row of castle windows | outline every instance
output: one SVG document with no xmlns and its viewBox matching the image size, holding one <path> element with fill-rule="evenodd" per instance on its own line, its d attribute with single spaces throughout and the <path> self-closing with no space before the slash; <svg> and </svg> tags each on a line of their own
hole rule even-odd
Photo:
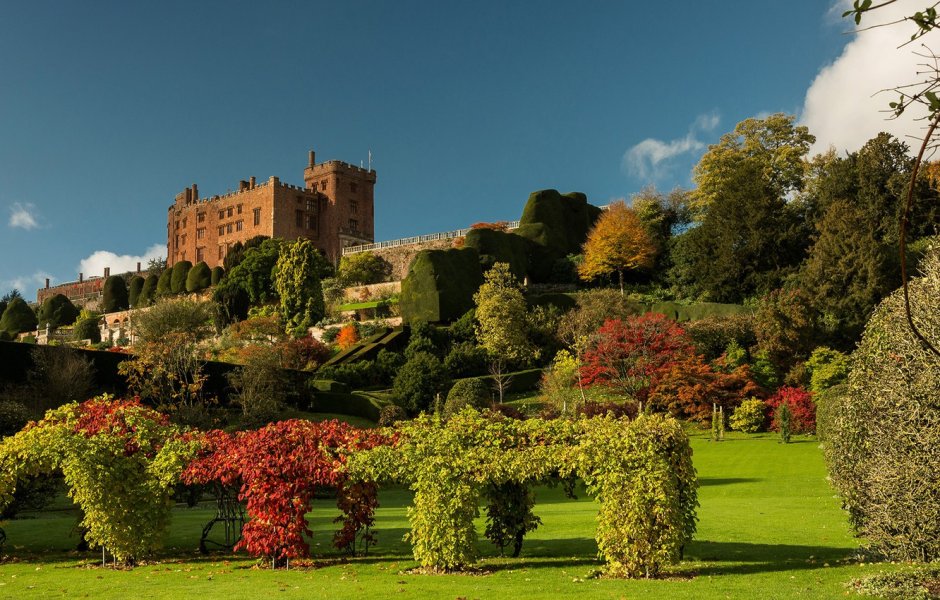
<svg viewBox="0 0 940 600">
<path fill-rule="evenodd" d="M 325 191 L 328 187 L 328 179 L 324 179 L 319 182 L 320 191 Z M 355 194 L 358 190 L 357 182 L 349 182 L 349 191 Z M 315 182 L 313 189 L 316 190 L 316 184 Z"/>
</svg>

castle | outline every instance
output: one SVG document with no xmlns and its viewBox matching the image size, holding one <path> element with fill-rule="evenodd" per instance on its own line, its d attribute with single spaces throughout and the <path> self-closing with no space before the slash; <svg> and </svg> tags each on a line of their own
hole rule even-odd
<svg viewBox="0 0 940 600">
<path fill-rule="evenodd" d="M 180 261 L 205 262 L 211 267 L 222 265 L 225 256 L 233 245 L 259 235 L 286 239 L 309 238 L 333 263 L 338 262 L 344 247 L 371 243 L 374 239 L 374 199 L 375 171 L 354 166 L 337 160 L 316 164 L 315 152 L 310 150 L 308 165 L 304 170 L 304 187 L 284 183 L 272 176 L 265 182 L 257 183 L 254 177 L 239 182 L 237 191 L 201 199 L 196 184 L 183 190 L 168 209 L 167 234 L 167 266 Z"/>
</svg>

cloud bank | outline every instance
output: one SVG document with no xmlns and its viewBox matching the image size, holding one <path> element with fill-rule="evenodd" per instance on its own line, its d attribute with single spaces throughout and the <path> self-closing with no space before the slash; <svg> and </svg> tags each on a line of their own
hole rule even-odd
<svg viewBox="0 0 940 600">
<path fill-rule="evenodd" d="M 667 173 L 672 165 L 672 159 L 683 155 L 703 151 L 706 144 L 697 138 L 700 134 L 714 130 L 718 126 L 720 120 L 717 114 L 711 113 L 698 116 L 690 127 L 687 135 L 681 138 L 668 141 L 651 138 L 647 138 L 628 149 L 623 156 L 622 165 L 625 171 L 631 175 L 640 179 L 655 180 L 659 179 Z"/>
<path fill-rule="evenodd" d="M 86 276 L 102 276 L 105 267 L 109 267 L 112 274 L 118 274 L 135 270 L 139 261 L 142 269 L 146 268 L 149 260 L 157 258 L 165 258 L 167 247 L 163 244 L 153 244 L 141 255 L 119 255 L 111 251 L 101 250 L 96 251 L 80 261 L 77 271 L 82 273 Z"/>
<path fill-rule="evenodd" d="M 14 289 L 18 290 L 27 301 L 32 301 L 35 290 L 39 288 L 44 287 L 46 278 L 52 278 L 49 273 L 42 271 L 37 271 L 30 275 L 19 276 L 12 279 L 0 281 L 0 296 Z"/>
<path fill-rule="evenodd" d="M 27 230 L 35 229 L 39 227 L 38 214 L 34 205 L 28 203 L 24 204 L 20 203 L 16 203 L 10 208 L 11 212 L 8 225 L 13 228 L 21 228 Z"/>
<path fill-rule="evenodd" d="M 855 151 L 880 132 L 886 131 L 905 141 L 914 150 L 924 133 L 924 122 L 914 119 L 926 113 L 919 105 L 912 106 L 901 118 L 890 120 L 889 102 L 897 100 L 898 93 L 878 91 L 923 80 L 917 73 L 924 70 L 925 59 L 913 53 L 926 51 L 923 45 L 934 43 L 933 50 L 940 52 L 935 33 L 903 47 L 897 47 L 908 40 L 915 28 L 909 22 L 857 32 L 836 60 L 821 70 L 807 91 L 800 119 L 818 139 L 812 153 L 825 151 L 832 145 L 839 151 Z M 908 3 L 901 6 L 889 5 L 866 15 L 861 23 L 863 27 L 897 20 L 919 8 Z M 834 8 L 840 13 L 852 5 L 843 0 Z M 846 17 L 841 24 L 845 28 L 852 27 L 852 21 Z"/>
</svg>

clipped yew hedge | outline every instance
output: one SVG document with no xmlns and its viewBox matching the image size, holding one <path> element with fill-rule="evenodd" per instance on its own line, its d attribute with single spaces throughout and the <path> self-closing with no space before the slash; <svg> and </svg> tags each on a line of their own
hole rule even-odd
<svg viewBox="0 0 940 600">
<path fill-rule="evenodd" d="M 424 250 L 419 252 L 411 264 L 408 274 L 403 281 L 399 305 L 403 319 L 408 323 L 426 322 L 431 323 L 456 321 L 474 306 L 473 295 L 483 282 L 482 271 L 477 251 L 472 248 L 442 250 Z"/>
</svg>

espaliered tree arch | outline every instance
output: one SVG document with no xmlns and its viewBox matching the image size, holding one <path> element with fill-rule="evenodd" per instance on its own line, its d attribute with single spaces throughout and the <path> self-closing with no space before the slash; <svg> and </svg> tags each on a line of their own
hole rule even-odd
<svg viewBox="0 0 940 600">
<path fill-rule="evenodd" d="M 359 429 L 335 420 L 317 423 L 301 420 L 290 420 L 270 424 L 260 429 L 229 434 L 218 430 L 205 433 L 200 454 L 183 472 L 183 482 L 190 484 L 205 484 L 214 482 L 239 488 L 239 500 L 245 502 L 249 520 L 243 528 L 241 538 L 234 548 L 282 564 L 290 559 L 310 556 L 310 547 L 305 538 L 313 535 L 304 516 L 309 513 L 316 488 L 332 487 L 338 489 L 337 504 L 345 515 L 339 519 L 343 524 L 332 540 L 337 548 L 355 551 L 357 543 L 366 547 L 374 542 L 369 531 L 377 502 L 375 485 L 368 482 L 349 483 L 342 467 L 347 453 L 368 449 L 387 441 L 383 435 L 375 431 Z"/>
<path fill-rule="evenodd" d="M 682 549 L 696 529 L 697 484 L 688 439 L 675 419 L 661 416 L 642 416 L 632 422 L 605 417 L 578 420 L 513 420 L 494 413 L 479 413 L 469 408 L 445 421 L 427 415 L 398 425 L 396 443 L 352 455 L 346 465 L 353 478 L 369 481 L 395 481 L 405 483 L 414 491 L 414 504 L 407 510 L 412 529 L 407 537 L 413 547 L 414 556 L 424 570 L 435 572 L 460 570 L 471 566 L 479 557 L 473 520 L 478 514 L 479 501 L 486 487 L 511 483 L 527 485 L 556 475 L 582 477 L 601 505 L 596 538 L 609 575 L 648 578 L 681 557 Z"/>
<path fill-rule="evenodd" d="M 82 510 L 82 526 L 86 531 L 85 538 L 91 545 L 108 549 L 117 561 L 129 563 L 152 553 L 159 545 L 169 523 L 172 505 L 171 494 L 183 468 L 195 453 L 198 442 L 192 435 L 182 432 L 168 421 L 166 416 L 144 406 L 135 400 L 119 402 L 104 396 L 80 404 L 72 403 L 50 411 L 42 419 L 0 443 L 0 506 L 10 502 L 18 484 L 32 477 L 61 471 L 69 488 L 69 495 Z"/>
</svg>

